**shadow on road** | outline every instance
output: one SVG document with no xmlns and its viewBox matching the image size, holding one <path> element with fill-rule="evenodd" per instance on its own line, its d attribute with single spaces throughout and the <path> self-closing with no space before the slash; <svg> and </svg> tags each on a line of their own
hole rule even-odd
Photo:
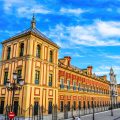
<svg viewBox="0 0 120 120">
<path fill-rule="evenodd" d="M 120 117 L 116 118 L 112 120 L 120 120 Z"/>
</svg>

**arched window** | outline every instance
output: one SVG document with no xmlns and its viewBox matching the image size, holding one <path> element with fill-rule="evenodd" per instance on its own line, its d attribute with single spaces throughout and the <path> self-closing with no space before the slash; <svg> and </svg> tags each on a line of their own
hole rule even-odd
<svg viewBox="0 0 120 120">
<path fill-rule="evenodd" d="M 20 46 L 20 56 L 23 56 L 24 54 L 24 43 L 21 43 Z"/>
<path fill-rule="evenodd" d="M 53 62 L 53 52 L 54 51 L 50 50 L 50 55 L 49 62 Z"/>
<path fill-rule="evenodd" d="M 8 47 L 7 50 L 7 59 L 10 59 L 11 47 Z"/>
<path fill-rule="evenodd" d="M 40 45 L 37 45 L 36 56 L 36 57 L 40 58 L 40 55 L 41 49 Z"/>
</svg>

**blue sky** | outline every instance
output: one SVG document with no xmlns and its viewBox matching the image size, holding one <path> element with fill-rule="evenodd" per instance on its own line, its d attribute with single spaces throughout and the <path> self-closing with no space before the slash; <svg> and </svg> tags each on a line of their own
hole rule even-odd
<svg viewBox="0 0 120 120">
<path fill-rule="evenodd" d="M 61 48 L 59 52 L 59 58 L 67 55 L 72 57 L 72 64 L 81 68 L 85 68 L 89 65 L 93 65 L 93 72 L 97 75 L 102 75 L 107 74 L 109 80 L 109 70 L 111 66 L 112 66 L 117 76 L 118 83 L 120 83 L 120 0 L 76 0 L 28 0 L 0 0 L 0 42 L 16 34 L 17 33 L 30 27 L 30 21 L 34 10 L 36 18 L 37 24 L 37 28 L 52 40 L 58 44 Z M 1 46 L 0 49 L 1 52 Z"/>
</svg>

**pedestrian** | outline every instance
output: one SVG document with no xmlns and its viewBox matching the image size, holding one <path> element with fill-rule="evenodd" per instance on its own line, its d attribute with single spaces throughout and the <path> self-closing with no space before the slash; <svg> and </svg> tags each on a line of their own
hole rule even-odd
<svg viewBox="0 0 120 120">
<path fill-rule="evenodd" d="M 75 120 L 75 116 L 73 116 L 73 120 Z"/>
<path fill-rule="evenodd" d="M 82 120 L 78 117 L 76 117 L 75 120 Z"/>
</svg>

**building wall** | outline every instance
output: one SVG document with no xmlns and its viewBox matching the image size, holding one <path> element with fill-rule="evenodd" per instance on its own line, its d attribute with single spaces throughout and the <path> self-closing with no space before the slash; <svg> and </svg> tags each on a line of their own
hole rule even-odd
<svg viewBox="0 0 120 120">
<path fill-rule="evenodd" d="M 41 106 L 42 104 L 46 110 L 47 113 L 48 111 L 48 105 L 49 101 L 52 101 L 52 104 L 58 104 L 58 109 L 60 109 L 61 103 L 61 101 L 63 101 L 63 105 L 67 104 L 69 100 L 70 102 L 70 106 L 71 108 L 75 100 L 76 102 L 76 106 L 77 108 L 80 100 L 81 104 L 81 108 L 83 105 L 84 101 L 87 108 L 88 106 L 88 100 L 91 107 L 91 102 L 94 101 L 96 105 L 108 105 L 110 102 L 110 94 L 109 83 L 106 78 L 106 76 L 104 76 L 98 77 L 92 74 L 92 66 L 87 67 L 87 69 L 81 70 L 71 65 L 70 62 L 71 58 L 69 57 L 63 57 L 65 58 L 60 60 L 60 65 L 58 62 L 58 47 L 53 46 L 55 45 L 50 44 L 43 39 L 38 37 L 31 34 L 28 35 L 19 37 L 20 38 L 12 39 L 10 41 L 3 43 L 2 60 L 0 67 L 0 102 L 4 100 L 4 106 L 9 105 L 12 103 L 12 93 L 7 91 L 7 90 L 4 84 L 4 77 L 5 71 L 8 71 L 8 78 L 12 83 L 13 81 L 13 72 L 22 69 L 22 78 L 24 79 L 25 83 L 21 91 L 16 91 L 15 94 L 15 101 L 18 101 L 20 106 L 24 109 L 27 109 L 30 105 L 34 105 L 34 102 L 38 102 Z M 35 85 L 35 70 L 40 71 L 40 80 L 39 84 Z M 39 58 L 36 57 L 36 48 L 38 44 L 41 46 L 41 57 Z M 20 43 L 24 43 L 24 55 L 21 57 L 19 56 L 20 52 Z M 11 51 L 10 58 L 9 60 L 5 59 L 7 58 L 7 47 L 11 45 Z M 49 74 L 53 74 L 52 87 L 49 86 Z M 50 50 L 54 51 L 53 52 L 53 62 L 49 61 L 50 54 Z M 68 86 L 67 80 L 70 80 L 70 90 L 67 89 L 67 84 Z M 73 90 L 74 85 L 74 81 L 76 84 L 76 90 Z M 61 78 L 63 81 L 63 88 L 61 88 Z M 79 83 L 81 88 L 82 89 L 78 90 Z M 120 92 L 119 88 L 117 92 Z M 118 100 L 120 101 L 120 99 L 118 96 Z"/>
<path fill-rule="evenodd" d="M 25 84 L 21 91 L 16 91 L 15 98 L 16 101 L 19 101 L 20 107 L 21 105 L 23 109 L 27 109 L 32 103 L 33 106 L 35 101 L 39 102 L 40 105 L 43 105 L 46 110 L 48 110 L 48 102 L 52 100 L 52 104 L 57 104 L 58 102 L 58 94 L 57 83 L 58 77 L 57 79 L 58 69 L 58 48 L 48 43 L 43 41 L 43 40 L 32 35 L 30 35 L 25 37 L 20 37 L 19 39 L 11 40 L 11 41 L 4 44 L 3 43 L 2 60 L 1 70 L 0 75 L 1 73 L 0 82 L 0 101 L 5 101 L 5 105 L 7 104 L 11 104 L 12 100 L 11 95 L 12 97 L 12 93 L 7 91 L 7 90 L 3 84 L 4 82 L 4 75 L 5 71 L 8 71 L 8 78 L 12 83 L 13 81 L 13 72 L 18 70 L 21 69 L 22 69 L 22 78 L 24 79 L 25 83 Z M 35 84 L 35 70 L 41 71 L 40 72 L 40 81 L 38 85 Z M 21 57 L 19 57 L 19 47 L 21 42 L 24 43 L 24 55 Z M 41 58 L 37 58 L 36 55 L 36 49 L 38 43 L 41 47 Z M 7 50 L 7 46 L 11 46 L 11 52 L 10 59 L 8 60 L 6 60 Z M 53 74 L 52 87 L 49 87 L 48 84 L 49 78 L 49 74 Z M 49 62 L 49 53 L 51 49 L 53 52 L 53 62 Z"/>
<path fill-rule="evenodd" d="M 70 101 L 70 107 L 74 106 L 73 105 L 73 102 L 76 101 L 76 107 L 77 109 L 79 105 L 79 101 L 81 101 L 81 107 L 83 107 L 83 103 L 85 100 L 85 104 L 87 108 L 88 106 L 88 100 L 90 105 L 90 107 L 93 100 L 96 104 L 97 105 L 108 105 L 110 103 L 109 90 L 109 84 L 103 80 L 103 82 L 99 81 L 101 80 L 96 80 L 96 78 L 92 78 L 92 76 L 84 75 L 82 73 L 76 72 L 74 69 L 70 70 L 70 67 L 69 69 L 64 66 L 64 69 L 63 66 L 59 66 L 59 73 L 58 84 L 59 102 L 58 100 L 59 110 L 61 105 L 61 101 L 63 101 L 64 105 L 69 103 L 67 102 Z M 70 80 L 70 88 L 68 91 L 67 86 L 67 80 Z M 61 88 L 61 82 L 60 84 L 61 79 L 64 80 L 64 88 Z M 76 90 L 73 90 L 73 84 L 74 80 L 76 83 Z M 79 90 L 78 91 L 79 86 L 79 82 L 81 90 Z M 84 88 L 89 89 L 87 90 L 82 90 Z M 100 91 L 100 90 L 104 93 L 99 93 Z M 94 90 L 93 91 L 89 91 L 92 90 Z M 94 92 L 95 89 L 96 92 Z"/>
</svg>

